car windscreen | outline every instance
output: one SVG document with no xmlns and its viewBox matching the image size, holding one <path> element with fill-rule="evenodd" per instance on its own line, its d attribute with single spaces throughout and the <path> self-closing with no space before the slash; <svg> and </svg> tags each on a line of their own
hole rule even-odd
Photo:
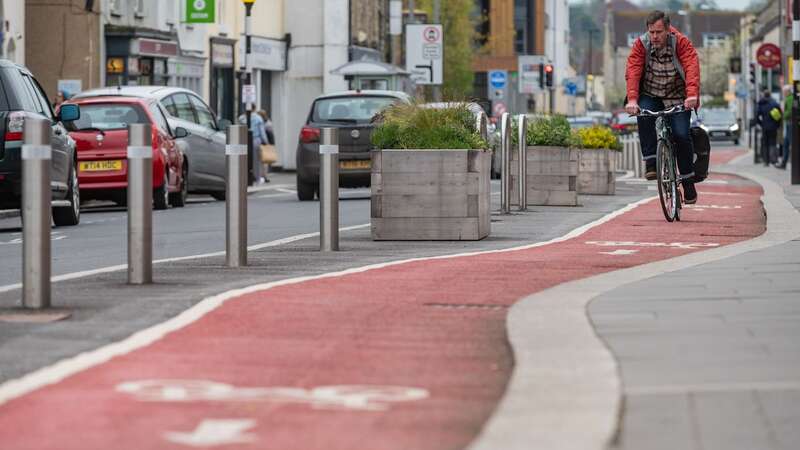
<svg viewBox="0 0 800 450">
<path fill-rule="evenodd" d="M 732 111 L 726 110 L 708 110 L 704 111 L 701 111 L 701 117 L 704 122 L 711 123 L 732 124 L 736 122 L 735 116 Z"/>
<path fill-rule="evenodd" d="M 69 131 L 92 130 L 102 130 L 102 131 L 123 129 L 127 128 L 128 124 L 134 123 L 149 124 L 150 122 L 143 110 L 138 105 L 126 104 L 82 104 L 80 107 L 80 119 L 64 124 Z"/>
<path fill-rule="evenodd" d="M 396 97 L 374 96 L 358 96 L 354 97 L 339 97 L 320 99 L 315 102 L 312 114 L 312 122 L 334 122 L 360 124 L 369 123 L 372 118 L 382 110 L 398 101 Z"/>
</svg>

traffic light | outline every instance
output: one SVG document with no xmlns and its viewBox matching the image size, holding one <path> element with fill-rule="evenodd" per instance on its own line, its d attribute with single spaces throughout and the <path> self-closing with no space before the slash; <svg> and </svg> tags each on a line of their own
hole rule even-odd
<svg viewBox="0 0 800 450">
<path fill-rule="evenodd" d="M 551 88 L 552 88 L 553 84 L 553 65 L 551 64 L 547 64 L 544 66 L 545 78 L 545 83 L 546 87 Z"/>
<path fill-rule="evenodd" d="M 755 64 L 750 62 L 749 66 L 749 70 L 750 78 L 749 77 L 750 84 L 755 85 L 756 81 L 756 71 Z"/>
</svg>

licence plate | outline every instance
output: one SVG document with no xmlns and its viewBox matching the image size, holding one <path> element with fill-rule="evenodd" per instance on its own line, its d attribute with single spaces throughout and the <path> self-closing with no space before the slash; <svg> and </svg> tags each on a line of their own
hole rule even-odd
<svg viewBox="0 0 800 450">
<path fill-rule="evenodd" d="M 345 161 L 339 161 L 339 168 L 344 169 L 371 169 L 371 160 L 349 160 Z"/>
<path fill-rule="evenodd" d="M 94 161 L 80 162 L 79 170 L 83 172 L 104 171 L 116 171 L 122 169 L 122 160 L 113 160 L 111 161 Z"/>
</svg>

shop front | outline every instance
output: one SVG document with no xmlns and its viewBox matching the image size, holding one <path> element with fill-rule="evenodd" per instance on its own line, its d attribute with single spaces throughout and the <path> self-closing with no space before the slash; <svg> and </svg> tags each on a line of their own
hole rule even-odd
<svg viewBox="0 0 800 450">
<path fill-rule="evenodd" d="M 178 43 L 174 41 L 136 37 L 132 35 L 114 35 L 106 34 L 107 51 L 106 68 L 106 86 L 127 85 L 169 85 L 168 64 L 178 56 Z"/>
<path fill-rule="evenodd" d="M 211 45 L 210 76 L 210 105 L 214 111 L 220 117 L 234 122 L 236 118 L 234 115 L 237 96 L 235 92 L 235 75 L 234 56 L 235 40 L 219 38 L 211 38 Z"/>
<path fill-rule="evenodd" d="M 286 57 L 287 47 L 285 41 L 255 36 L 251 38 L 251 61 L 253 72 L 253 83 L 256 87 L 257 93 L 257 100 L 256 109 L 263 109 L 271 116 L 273 111 L 272 80 L 275 72 L 284 72 L 286 68 Z M 238 42 L 240 62 L 245 62 L 244 35 Z"/>
</svg>

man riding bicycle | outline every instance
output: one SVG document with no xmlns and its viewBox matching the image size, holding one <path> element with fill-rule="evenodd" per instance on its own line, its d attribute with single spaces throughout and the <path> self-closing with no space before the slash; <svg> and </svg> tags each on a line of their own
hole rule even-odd
<svg viewBox="0 0 800 450">
<path fill-rule="evenodd" d="M 698 56 L 689 38 L 670 25 L 670 18 L 663 11 L 653 11 L 646 19 L 647 32 L 637 39 L 628 58 L 626 72 L 627 94 L 626 113 L 636 115 L 643 109 L 659 111 L 683 104 L 687 111 L 669 117 L 683 187 L 685 204 L 694 204 L 697 200 L 697 193 L 694 184 L 694 156 L 690 131 L 691 110 L 699 106 L 700 68 Z M 646 167 L 646 180 L 656 180 L 656 156 L 657 138 L 654 117 L 637 117 L 642 154 Z"/>
</svg>

